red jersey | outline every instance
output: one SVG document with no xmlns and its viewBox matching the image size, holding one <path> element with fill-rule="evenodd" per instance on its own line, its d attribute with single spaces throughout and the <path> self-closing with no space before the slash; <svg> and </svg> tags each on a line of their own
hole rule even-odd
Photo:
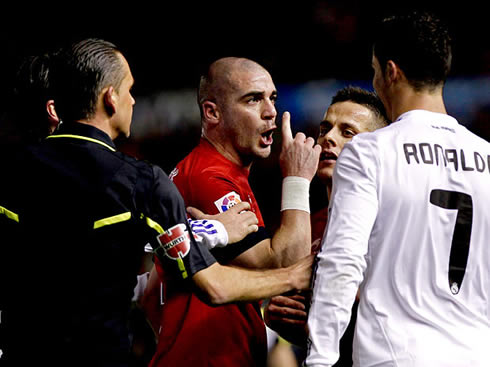
<svg viewBox="0 0 490 367">
<path fill-rule="evenodd" d="M 267 342 L 265 328 L 258 303 L 238 303 L 219 306 L 210 306 L 201 301 L 190 289 L 177 289 L 164 281 L 166 292 L 166 299 L 162 308 L 161 327 L 157 349 L 150 366 L 183 366 L 203 366 L 236 367 L 265 366 L 267 355 Z M 227 247 L 235 249 L 242 246 L 242 251 L 268 237 L 259 208 L 248 181 L 249 171 L 235 164 L 224 157 L 207 140 L 201 139 L 200 144 L 180 162 L 170 176 L 183 196 L 187 206 L 193 206 L 209 214 L 214 214 L 225 211 L 236 203 L 247 200 L 258 219 L 261 230 L 247 237 L 240 246 L 233 245 L 225 247 L 223 252 L 215 256 L 223 263 L 236 256 L 236 252 L 226 252 Z M 162 269 L 155 263 L 160 274 Z"/>
<path fill-rule="evenodd" d="M 320 241 L 323 237 L 324 232 L 326 225 L 328 217 L 328 205 L 312 214 L 310 218 L 311 224 L 311 229 L 312 233 L 311 237 L 312 243 L 319 239 Z"/>
</svg>

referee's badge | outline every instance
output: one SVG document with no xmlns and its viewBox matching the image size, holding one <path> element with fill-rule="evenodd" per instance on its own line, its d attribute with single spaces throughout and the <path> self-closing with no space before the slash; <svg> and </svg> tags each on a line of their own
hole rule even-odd
<svg viewBox="0 0 490 367">
<path fill-rule="evenodd" d="M 226 211 L 235 205 L 241 202 L 242 201 L 240 197 L 236 192 L 233 191 L 228 193 L 219 199 L 214 202 L 216 206 L 220 213 L 222 213 Z"/>
</svg>

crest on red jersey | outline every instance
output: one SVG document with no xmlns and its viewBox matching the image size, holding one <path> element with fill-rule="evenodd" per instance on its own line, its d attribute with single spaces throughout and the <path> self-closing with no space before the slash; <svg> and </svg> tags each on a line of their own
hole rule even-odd
<svg viewBox="0 0 490 367">
<path fill-rule="evenodd" d="M 190 250 L 191 242 L 189 234 L 187 228 L 184 224 L 177 224 L 167 230 L 162 234 L 157 237 L 157 239 L 161 246 L 165 251 L 166 256 L 174 260 L 180 259 L 184 257 L 188 254 Z"/>
<path fill-rule="evenodd" d="M 233 191 L 228 193 L 219 199 L 214 202 L 220 213 L 222 213 L 226 211 L 235 205 L 241 202 L 242 201 L 240 197 L 236 192 Z"/>
</svg>

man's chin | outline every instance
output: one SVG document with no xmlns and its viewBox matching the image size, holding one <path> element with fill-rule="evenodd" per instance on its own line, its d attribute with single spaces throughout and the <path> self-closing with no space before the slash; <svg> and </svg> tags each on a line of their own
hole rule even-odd
<svg viewBox="0 0 490 367">
<path fill-rule="evenodd" d="M 260 158 L 264 159 L 269 157 L 271 153 L 271 146 L 266 146 L 268 147 L 262 147 L 255 152 L 255 155 L 259 158 Z"/>
<path fill-rule="evenodd" d="M 318 168 L 316 175 L 322 183 L 327 184 L 332 178 L 332 173 L 333 173 L 331 169 L 324 167 L 322 168 Z"/>
</svg>

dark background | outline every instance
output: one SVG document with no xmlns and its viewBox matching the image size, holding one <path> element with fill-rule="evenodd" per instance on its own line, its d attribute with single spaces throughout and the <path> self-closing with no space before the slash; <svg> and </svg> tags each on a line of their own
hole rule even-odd
<svg viewBox="0 0 490 367">
<path fill-rule="evenodd" d="M 7 104 L 16 69 L 24 57 L 56 49 L 68 41 L 88 37 L 104 38 L 114 43 L 122 50 L 129 62 L 136 81 L 133 94 L 137 100 L 160 91 L 196 87 L 201 72 L 210 61 L 223 56 L 244 56 L 258 61 L 270 71 L 276 84 L 298 85 L 313 80 L 335 79 L 368 80 L 372 78 L 369 35 L 375 23 L 388 13 L 405 8 L 416 8 L 434 11 L 447 21 L 453 38 L 453 65 L 451 77 L 473 78 L 490 75 L 490 37 L 487 3 L 479 1 L 451 2 L 411 1 L 406 4 L 396 1 L 325 1 L 270 2 L 266 1 L 240 2 L 132 2 L 124 4 L 119 2 L 76 2 L 59 5 L 52 3 L 38 4 L 34 7 L 21 3 L 1 12 L 0 29 L 0 64 L 3 74 L 0 99 Z M 140 140 L 131 140 L 120 143 L 120 148 L 132 154 L 160 165 L 167 173 L 198 142 L 200 132 L 197 126 L 186 130 L 170 131 Z M 267 223 L 273 228 L 277 223 L 281 180 L 277 159 L 279 145 L 277 137 L 273 152 L 269 159 L 257 163 L 252 170 L 250 180 Z M 312 190 L 312 209 L 319 208 L 326 203 L 325 189 L 314 179 Z M 490 98 L 490 88 L 482 93 L 488 93 Z M 314 130 L 306 132 L 316 135 Z"/>
<path fill-rule="evenodd" d="M 296 83 L 314 79 L 337 78 L 363 79 L 371 77 L 369 33 L 378 18 L 396 9 L 407 8 L 423 8 L 435 11 L 448 22 L 454 39 L 454 52 L 453 75 L 466 75 L 490 73 L 490 38 L 488 12 L 485 1 L 447 2 L 411 1 L 406 4 L 396 1 L 324 1 L 267 2 L 215 2 L 195 3 L 187 1 L 153 3 L 131 2 L 127 4 L 102 2 L 81 2 L 69 3 L 61 7 L 48 3 L 31 7 L 23 4 L 16 10 L 5 10 L 0 15 L 1 66 L 5 76 L 3 88 L 13 74 L 16 66 L 22 57 L 58 47 L 67 41 L 83 37 L 100 37 L 116 43 L 125 53 L 130 63 L 137 82 L 135 93 L 142 95 L 161 89 L 194 87 L 200 71 L 210 60 L 227 55 L 247 56 L 264 64 L 272 73 L 276 83 Z"/>
</svg>

